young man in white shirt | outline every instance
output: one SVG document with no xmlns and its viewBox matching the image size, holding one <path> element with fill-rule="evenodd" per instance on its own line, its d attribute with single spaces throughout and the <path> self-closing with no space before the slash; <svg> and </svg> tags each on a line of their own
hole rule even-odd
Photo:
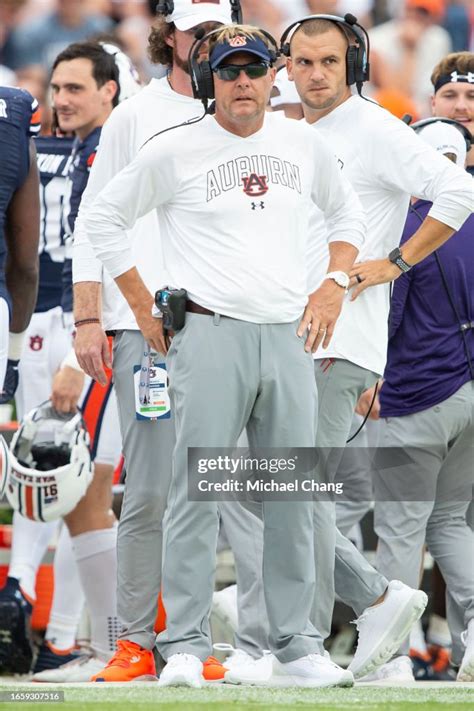
<svg viewBox="0 0 474 711">
<path fill-rule="evenodd" d="M 148 345 L 159 352 L 167 352 L 161 320 L 150 316 L 157 279 L 147 286 L 140 275 L 127 232 L 139 217 L 158 208 L 165 261 L 173 284 L 187 290 L 186 326 L 175 335 L 167 358 L 177 436 L 165 542 L 163 593 L 168 625 L 159 639 L 159 649 L 168 662 L 159 684 L 201 687 L 203 664 L 211 649 L 208 616 L 211 603 L 217 527 L 217 502 L 188 500 L 188 447 L 233 447 L 245 425 L 253 446 L 314 446 L 317 402 L 311 355 L 321 324 L 312 296 L 307 297 L 305 261 L 309 204 L 316 203 L 326 216 L 331 268 L 348 270 L 363 240 L 364 218 L 359 203 L 324 143 L 305 124 L 275 117 L 265 111 L 275 74 L 268 38 L 254 28 L 231 26 L 211 38 L 209 72 L 215 86 L 216 114 L 156 138 L 100 194 L 85 216 L 88 236 L 96 252 L 126 298 Z M 274 683 L 281 685 L 328 686 L 353 684 L 352 676 L 325 658 L 319 633 L 309 620 L 315 586 L 314 567 L 310 564 L 313 534 L 311 501 L 283 502 L 264 501 L 264 591 L 270 627 L 269 643 L 274 656 Z M 288 140 L 281 142 L 282 120 Z M 144 239 L 133 245 L 143 252 Z"/>
<path fill-rule="evenodd" d="M 361 258 L 378 258 L 386 280 L 393 279 L 445 241 L 461 226 L 472 210 L 472 184 L 469 178 L 420 141 L 408 127 L 375 104 L 352 94 L 349 78 L 361 88 L 366 75 L 366 58 L 362 32 L 341 18 L 336 22 L 312 16 L 288 29 L 284 36 L 289 49 L 288 69 L 301 97 L 307 122 L 324 132 L 338 157 L 342 168 L 358 194 L 367 215 L 367 232 Z M 348 274 L 357 277 L 356 293 L 364 292 L 354 301 L 345 297 L 343 288 L 322 303 L 328 317 L 346 301 L 330 343 L 328 337 L 316 353 L 315 372 L 319 395 L 318 446 L 344 448 L 358 397 L 383 373 L 387 340 L 388 288 L 380 286 L 364 291 L 378 279 L 367 276 L 370 262 L 360 269 L 357 263 Z M 366 611 L 359 623 L 359 648 L 350 668 L 357 678 L 372 671 L 381 662 L 381 647 L 386 630 L 400 622 L 390 607 L 399 596 L 399 611 L 419 594 L 404 587 L 397 590 L 371 568 L 350 542 L 338 532 L 336 539 L 335 576 L 336 592 L 359 614 Z M 397 250 L 411 194 L 423 195 L 434 203 L 429 215 L 414 237 L 403 246 L 403 257 Z M 333 596 L 329 584 L 315 602 L 315 620 L 326 636 L 330 629 Z M 310 285 L 316 286 L 324 277 L 324 253 L 314 251 L 309 256 Z M 414 609 L 399 626 L 400 635 L 407 632 L 416 615 Z M 322 530 L 317 531 L 315 536 L 316 556 L 318 551 Z M 324 515 L 316 516 L 316 528 L 324 526 Z M 330 582 L 332 561 L 326 560 L 328 573 L 324 579 Z M 326 507 L 326 515 L 330 521 L 336 515 Z M 331 290 L 327 280 L 320 289 Z M 390 252 L 390 259 L 380 259 Z"/>
</svg>

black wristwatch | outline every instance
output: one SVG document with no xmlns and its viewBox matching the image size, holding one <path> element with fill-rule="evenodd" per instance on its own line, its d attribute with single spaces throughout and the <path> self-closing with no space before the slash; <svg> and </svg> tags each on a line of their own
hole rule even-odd
<svg viewBox="0 0 474 711">
<path fill-rule="evenodd" d="M 401 251 L 398 247 L 392 250 L 388 256 L 389 260 L 398 267 L 401 271 L 405 273 L 409 271 L 413 267 L 407 263 L 402 256 Z"/>
</svg>

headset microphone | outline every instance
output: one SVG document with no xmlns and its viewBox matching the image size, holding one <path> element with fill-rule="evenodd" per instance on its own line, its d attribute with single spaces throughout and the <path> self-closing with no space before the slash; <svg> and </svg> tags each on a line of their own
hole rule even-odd
<svg viewBox="0 0 474 711">
<path fill-rule="evenodd" d="M 344 19 L 348 24 L 353 25 L 357 25 L 358 23 L 358 21 L 356 17 L 350 13 L 346 13 L 344 16 Z"/>
</svg>

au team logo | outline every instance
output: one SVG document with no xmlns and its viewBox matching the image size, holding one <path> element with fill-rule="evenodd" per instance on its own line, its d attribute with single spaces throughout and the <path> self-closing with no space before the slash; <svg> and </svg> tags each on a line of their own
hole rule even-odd
<svg viewBox="0 0 474 711">
<path fill-rule="evenodd" d="M 43 346 L 43 342 L 44 338 L 38 335 L 30 337 L 30 349 L 33 351 L 39 351 L 41 350 Z"/>
<path fill-rule="evenodd" d="M 234 48 L 237 47 L 242 47 L 247 45 L 247 38 L 244 36 L 236 36 L 236 37 L 229 39 L 228 42 L 229 45 Z"/>
<path fill-rule="evenodd" d="M 252 173 L 249 177 L 243 177 L 244 191 L 248 196 L 253 197 L 258 197 L 264 195 L 268 190 L 267 180 L 267 176 L 261 175 L 257 175 L 256 173 Z"/>
</svg>

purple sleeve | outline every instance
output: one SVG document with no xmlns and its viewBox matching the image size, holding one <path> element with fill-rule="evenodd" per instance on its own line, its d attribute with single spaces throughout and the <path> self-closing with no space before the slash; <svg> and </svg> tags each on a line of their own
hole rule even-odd
<svg viewBox="0 0 474 711">
<path fill-rule="evenodd" d="M 415 267 L 407 273 L 402 274 L 393 284 L 390 306 L 389 329 L 389 339 L 393 338 L 402 320 L 405 306 L 416 267 Z M 404 244 L 418 229 L 424 220 L 432 204 L 426 201 L 418 201 L 410 207 L 400 242 L 400 245 Z"/>
</svg>

